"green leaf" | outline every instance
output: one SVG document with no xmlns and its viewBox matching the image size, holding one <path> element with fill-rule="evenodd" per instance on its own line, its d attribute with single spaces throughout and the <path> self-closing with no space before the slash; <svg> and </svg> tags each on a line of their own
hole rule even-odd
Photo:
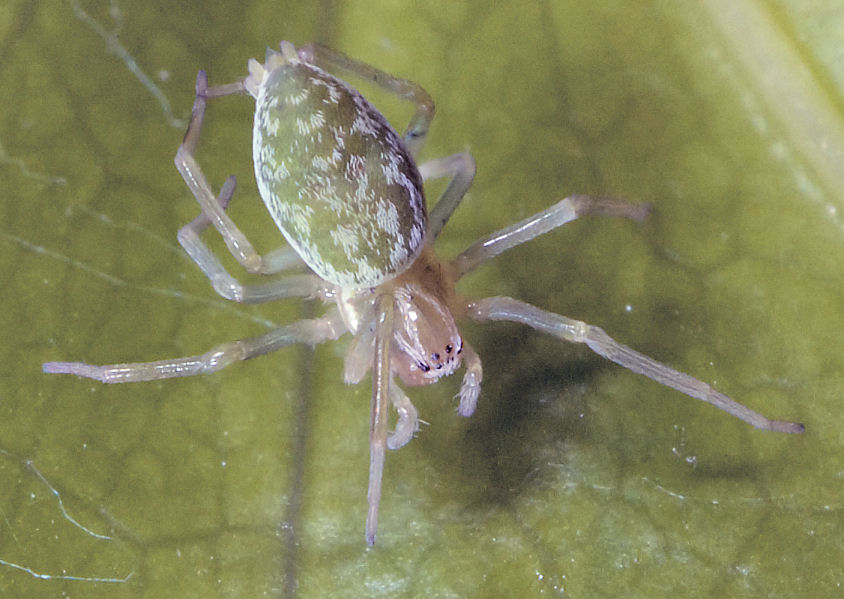
<svg viewBox="0 0 844 599">
<path fill-rule="evenodd" d="M 0 13 L 0 169 L 2 180 L 0 331 L 4 331 L 0 380 L 0 592 L 3 596 L 244 597 L 300 593 L 305 596 L 525 596 L 555 593 L 577 596 L 832 596 L 843 583 L 841 390 L 844 386 L 844 225 L 841 40 L 843 15 L 834 2 L 576 3 L 205 3 L 31 2 L 8 0 Z M 323 310 L 299 301 L 242 307 L 222 301 L 175 241 L 176 230 L 198 213 L 172 162 L 190 109 L 196 70 L 205 68 L 213 85 L 245 76 L 247 62 L 284 38 L 300 45 L 314 39 L 425 86 L 438 105 L 423 159 L 470 149 L 479 164 L 476 183 L 438 240 L 440 254 L 451 257 L 472 241 L 577 192 L 652 202 L 655 214 L 645 225 L 585 218 L 505 255 L 460 282 L 466 296 L 510 295 L 602 327 L 616 339 L 708 382 L 766 416 L 805 422 L 806 434 L 792 437 L 762 432 L 590 354 L 509 324 L 465 324 L 463 332 L 485 361 L 485 384 L 477 414 L 467 421 L 455 414 L 458 377 L 408 392 L 428 425 L 407 447 L 388 455 L 377 545 L 367 550 L 364 540 L 370 385 L 344 386 L 341 360 L 348 339 L 311 350 L 291 348 L 199 378 L 113 386 L 40 372 L 44 360 L 119 362 L 189 355 Z M 251 98 L 233 97 L 211 102 L 199 158 L 213 185 L 238 175 L 231 214 L 263 252 L 280 241 L 259 199 L 251 172 Z M 410 107 L 362 86 L 400 130 Z M 226 250 L 211 232 L 206 237 L 221 256 Z M 442 183 L 427 190 L 432 203 Z"/>
</svg>

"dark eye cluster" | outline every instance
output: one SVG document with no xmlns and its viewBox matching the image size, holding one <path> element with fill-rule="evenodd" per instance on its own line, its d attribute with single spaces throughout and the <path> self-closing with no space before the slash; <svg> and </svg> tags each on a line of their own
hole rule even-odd
<svg viewBox="0 0 844 599">
<path fill-rule="evenodd" d="M 447 344 L 444 349 L 446 354 L 445 361 L 453 359 L 453 355 L 461 355 L 463 347 L 462 342 L 455 353 L 453 344 Z M 436 364 L 435 369 L 439 370 L 443 368 L 443 363 L 440 361 L 443 356 L 439 352 L 435 352 L 430 355 L 430 361 Z M 426 362 L 419 361 L 417 365 L 422 372 L 428 372 L 431 370 L 431 366 Z"/>
</svg>

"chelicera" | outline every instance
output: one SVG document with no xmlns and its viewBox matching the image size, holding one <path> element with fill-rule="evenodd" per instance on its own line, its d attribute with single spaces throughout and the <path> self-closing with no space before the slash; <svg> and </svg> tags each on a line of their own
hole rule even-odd
<svg viewBox="0 0 844 599">
<path fill-rule="evenodd" d="M 239 302 L 262 302 L 290 297 L 318 299 L 329 306 L 322 317 L 295 322 L 258 337 L 222 344 L 198 356 L 150 362 L 99 366 L 76 362 L 45 362 L 44 372 L 73 374 L 109 383 L 146 381 L 211 372 L 294 343 L 315 344 L 338 338 L 349 331 L 353 337 L 345 357 L 344 376 L 346 383 L 358 383 L 372 369 L 369 488 L 365 536 L 370 546 L 375 541 L 385 449 L 398 449 L 410 441 L 418 427 L 417 411 L 394 377 L 409 386 L 431 384 L 465 366 L 457 411 L 468 418 L 475 410 L 482 383 L 482 361 L 456 328 L 456 317 L 482 321 L 505 320 L 522 323 L 563 340 L 586 344 L 599 355 L 692 397 L 706 401 L 760 429 L 792 433 L 803 432 L 802 424 L 772 420 L 738 403 L 699 380 L 675 370 L 613 340 L 599 327 L 551 313 L 507 296 L 471 300 L 457 293 L 454 286 L 462 276 L 503 252 L 587 214 L 619 216 L 639 221 L 646 217 L 649 207 L 608 199 L 573 195 L 530 217 L 479 240 L 452 259 L 442 261 L 434 254 L 433 243 L 471 184 L 476 169 L 473 158 L 467 152 L 415 164 L 435 111 L 432 99 L 420 86 L 316 44 L 297 49 L 283 41 L 279 51 L 268 50 L 264 63 L 249 60 L 247 77 L 232 84 L 208 87 L 205 72 L 199 71 L 191 122 L 175 158 L 176 166 L 201 207 L 200 215 L 178 232 L 178 240 L 222 297 Z M 260 195 L 288 244 L 263 256 L 257 252 L 225 212 L 236 188 L 233 175 L 215 195 L 194 157 L 208 99 L 246 92 L 256 100 L 253 134 L 254 169 Z M 361 78 L 415 104 L 415 112 L 404 134 L 400 136 L 359 92 L 330 72 Z M 288 273 L 261 285 L 244 285 L 229 274 L 199 236 L 210 225 L 222 235 L 230 252 L 248 272 L 266 275 Z M 428 214 L 423 191 L 423 180 L 450 177 L 446 189 Z M 388 432 L 388 409 L 392 405 L 397 414 L 394 431 Z"/>
</svg>

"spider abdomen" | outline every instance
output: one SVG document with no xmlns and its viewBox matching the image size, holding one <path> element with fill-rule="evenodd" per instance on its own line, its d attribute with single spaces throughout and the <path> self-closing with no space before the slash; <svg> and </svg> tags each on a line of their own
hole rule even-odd
<svg viewBox="0 0 844 599">
<path fill-rule="evenodd" d="M 404 271 L 415 259 L 425 242 L 426 212 L 421 176 L 402 140 L 379 111 L 345 82 L 313 65 L 285 56 L 283 60 L 266 61 L 269 67 L 258 89 L 253 131 L 253 153 L 256 177 L 262 198 L 282 234 L 318 276 L 341 287 L 374 287 Z"/>
</svg>

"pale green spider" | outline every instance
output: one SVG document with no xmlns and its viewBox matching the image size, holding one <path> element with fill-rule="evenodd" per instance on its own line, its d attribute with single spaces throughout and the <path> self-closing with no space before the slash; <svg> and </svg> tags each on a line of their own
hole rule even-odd
<svg viewBox="0 0 844 599">
<path fill-rule="evenodd" d="M 434 113 L 433 101 L 421 87 L 316 44 L 296 50 L 290 42 L 281 42 L 280 52 L 268 50 L 264 65 L 251 59 L 248 77 L 231 84 L 208 88 L 205 72 L 199 71 L 191 121 L 174 163 L 201 206 L 201 215 L 180 230 L 177 239 L 223 297 L 240 302 L 262 302 L 288 297 L 318 298 L 331 305 L 321 318 L 299 321 L 255 338 L 221 344 L 203 355 L 153 362 L 98 366 L 75 362 L 47 362 L 42 368 L 49 373 L 69 373 L 109 383 L 145 381 L 211 372 L 294 343 L 318 344 L 350 332 L 354 335 L 345 359 L 344 381 L 356 384 L 373 368 L 370 438 L 371 459 L 365 537 L 370 546 L 375 540 L 385 451 L 406 445 L 418 428 L 417 409 L 392 379 L 396 373 L 406 385 L 425 385 L 454 372 L 463 360 L 466 368 L 459 394 L 458 413 L 469 417 L 475 410 L 482 378 L 481 360 L 459 334 L 454 317 L 520 322 L 564 340 L 586 344 L 595 352 L 631 370 L 715 406 L 761 429 L 790 433 L 803 432 L 802 424 L 768 419 L 697 380 L 618 343 L 597 327 L 557 315 L 505 296 L 471 300 L 456 294 L 455 283 L 465 274 L 503 252 L 591 212 L 644 220 L 648 206 L 576 195 L 476 242 L 450 261 L 439 260 L 432 244 L 474 179 L 475 165 L 471 155 L 462 153 L 416 165 L 414 158 L 423 142 Z M 235 188 L 235 177 L 229 177 L 216 197 L 194 158 L 208 98 L 248 92 L 256 99 L 253 139 L 254 170 L 262 198 L 289 245 L 260 256 L 225 212 Z M 338 71 L 369 81 L 415 104 L 416 110 L 404 135 L 399 137 L 383 116 L 354 89 L 327 71 Z M 250 273 L 273 274 L 307 265 L 314 273 L 289 275 L 262 285 L 242 285 L 228 273 L 198 235 L 211 224 L 219 231 L 232 254 Z M 427 216 L 422 181 L 447 176 L 452 180 Z M 388 434 L 388 404 L 398 412 L 394 433 Z"/>
</svg>

